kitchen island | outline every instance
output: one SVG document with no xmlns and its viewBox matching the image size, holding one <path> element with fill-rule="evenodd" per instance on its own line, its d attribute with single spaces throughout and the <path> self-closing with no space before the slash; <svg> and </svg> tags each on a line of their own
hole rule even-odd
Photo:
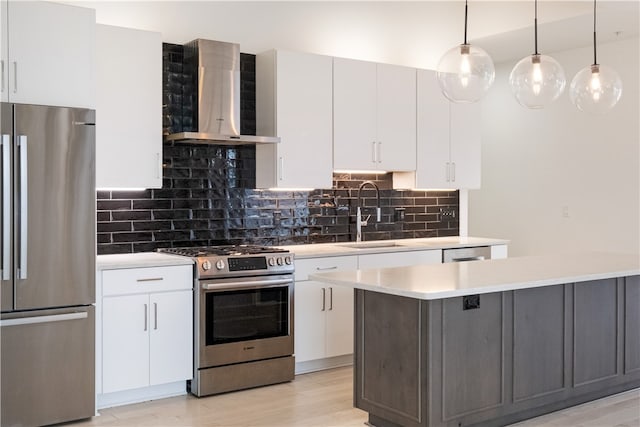
<svg viewBox="0 0 640 427">
<path fill-rule="evenodd" d="M 599 253 L 575 254 L 513 258 L 483 261 L 312 274 L 311 279 L 355 288 L 355 345 L 354 404 L 369 413 L 369 423 L 378 427 L 417 426 L 503 425 L 640 386 L 640 261 L 637 256 Z"/>
</svg>

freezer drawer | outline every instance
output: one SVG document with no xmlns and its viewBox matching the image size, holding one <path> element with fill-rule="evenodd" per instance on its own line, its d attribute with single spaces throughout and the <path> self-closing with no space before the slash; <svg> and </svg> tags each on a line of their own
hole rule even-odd
<svg viewBox="0 0 640 427">
<path fill-rule="evenodd" d="M 95 414 L 95 318 L 93 305 L 55 310 L 15 313 L 3 315 L 0 321 L 1 347 L 1 425 L 5 427 L 16 426 L 38 426 L 91 417 Z"/>
</svg>

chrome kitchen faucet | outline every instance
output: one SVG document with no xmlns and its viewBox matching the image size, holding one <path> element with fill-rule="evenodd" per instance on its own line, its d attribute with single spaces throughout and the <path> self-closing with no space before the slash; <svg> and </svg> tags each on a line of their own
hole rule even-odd
<svg viewBox="0 0 640 427">
<path fill-rule="evenodd" d="M 362 242 L 362 226 L 367 226 L 371 215 L 368 215 L 366 219 L 363 220 L 362 216 L 361 207 L 361 191 L 365 186 L 370 185 L 375 189 L 376 193 L 376 222 L 381 222 L 380 192 L 378 186 L 374 182 L 370 181 L 364 181 L 358 188 L 357 204 L 356 221 L 356 226 L 357 230 L 356 235 L 356 242 Z"/>
</svg>

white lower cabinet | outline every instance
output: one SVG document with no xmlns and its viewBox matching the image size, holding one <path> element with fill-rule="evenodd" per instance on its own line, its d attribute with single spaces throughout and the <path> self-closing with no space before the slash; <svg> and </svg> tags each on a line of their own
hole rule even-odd
<svg viewBox="0 0 640 427">
<path fill-rule="evenodd" d="M 102 368 L 103 378 L 103 392 L 106 393 L 142 387 L 149 385 L 149 343 L 148 320 L 148 309 L 149 295 L 140 295 L 109 297 L 103 299 L 103 364 Z"/>
<path fill-rule="evenodd" d="M 357 256 L 347 256 L 296 260 L 295 315 L 295 344 L 296 372 L 300 373 L 344 364 L 342 360 L 329 359 L 353 354 L 353 289 L 307 280 L 309 274 L 325 271 L 357 270 Z"/>
<path fill-rule="evenodd" d="M 184 393 L 186 389 L 186 380 L 192 378 L 193 368 L 193 320 L 192 267 L 187 265 L 107 270 L 99 274 L 101 289 L 100 309 L 101 323 L 101 356 L 99 360 L 98 372 L 102 380 L 98 389 L 98 407 L 104 407 L 146 400 L 168 394 Z M 166 385 L 176 383 L 173 393 Z"/>
</svg>

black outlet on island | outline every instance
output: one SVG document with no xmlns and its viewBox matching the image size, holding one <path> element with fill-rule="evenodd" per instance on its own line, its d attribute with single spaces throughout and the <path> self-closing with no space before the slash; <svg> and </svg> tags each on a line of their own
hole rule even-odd
<svg viewBox="0 0 640 427">
<path fill-rule="evenodd" d="M 480 307 L 480 295 L 476 294 L 473 295 L 463 296 L 463 310 L 465 310 L 476 309 Z"/>
</svg>

